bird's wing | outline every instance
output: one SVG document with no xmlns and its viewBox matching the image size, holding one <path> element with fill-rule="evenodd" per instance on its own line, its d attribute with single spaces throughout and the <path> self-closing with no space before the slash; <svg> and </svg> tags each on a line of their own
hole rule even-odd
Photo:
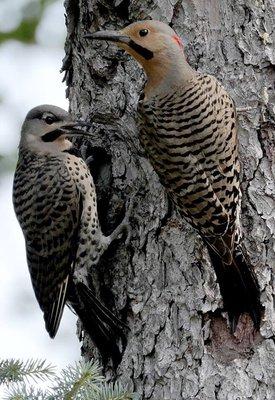
<svg viewBox="0 0 275 400">
<path fill-rule="evenodd" d="M 69 278 L 72 271 L 72 266 L 76 252 L 76 247 L 78 232 L 79 216 L 81 212 L 81 199 L 75 183 L 63 162 L 59 162 L 55 165 L 42 165 L 36 174 L 33 184 L 35 189 L 32 197 L 29 201 L 28 214 L 24 229 L 28 264 L 35 295 L 44 314 L 46 328 L 50 336 L 54 337 L 59 326 L 65 304 Z"/>
<path fill-rule="evenodd" d="M 213 151 L 216 150 L 212 155 L 212 164 L 206 163 L 207 157 L 205 157 L 202 166 L 208 176 L 212 187 L 229 216 L 231 222 L 234 223 L 238 217 L 241 197 L 240 184 L 240 164 L 238 158 L 238 147 L 236 113 L 234 102 L 219 82 L 213 76 L 206 76 L 205 79 L 211 79 L 214 94 L 208 93 L 208 101 L 211 105 L 213 114 L 212 118 L 215 119 L 218 134 L 216 138 L 216 144 L 213 148 Z"/>
<path fill-rule="evenodd" d="M 230 226 L 236 222 L 240 201 L 239 178 L 239 163 L 237 157 L 237 145 L 234 104 L 222 86 L 212 76 L 200 76 L 198 80 L 192 83 L 186 90 L 187 96 L 179 91 L 154 100 L 151 104 L 140 101 L 138 109 L 141 141 L 146 150 L 151 161 L 163 184 L 168 190 L 178 209 L 193 226 L 198 229 L 204 238 L 209 237 L 212 246 L 217 248 L 219 255 L 230 250 L 234 239 L 234 229 Z M 215 236 L 223 236 L 223 248 Z"/>
<path fill-rule="evenodd" d="M 221 235 L 227 231 L 229 220 L 228 215 L 212 187 L 211 182 L 204 169 L 197 155 L 183 147 L 176 147 L 172 154 L 167 151 L 167 144 L 158 139 L 159 129 L 161 125 L 158 121 L 157 115 L 154 115 L 154 120 L 151 115 L 146 114 L 142 108 L 139 108 L 140 115 L 138 120 L 140 131 L 140 139 L 156 172 L 158 173 L 161 183 L 166 187 L 167 191 L 180 212 L 188 221 L 193 226 L 204 235 Z"/>
</svg>

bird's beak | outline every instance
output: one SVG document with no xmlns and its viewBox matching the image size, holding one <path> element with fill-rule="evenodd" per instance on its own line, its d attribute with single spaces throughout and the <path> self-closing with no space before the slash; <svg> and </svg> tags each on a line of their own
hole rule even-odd
<svg viewBox="0 0 275 400">
<path fill-rule="evenodd" d="M 91 127 L 92 125 L 88 123 L 81 121 L 75 121 L 73 122 L 69 122 L 65 124 L 58 128 L 48 132 L 42 136 L 42 141 L 45 142 L 52 142 L 54 141 L 63 135 L 68 136 L 78 136 L 76 135 L 91 137 L 90 133 L 81 128 L 87 127 Z"/>
<path fill-rule="evenodd" d="M 78 135 L 87 136 L 91 136 L 90 133 L 83 129 L 83 128 L 87 127 L 90 128 L 92 125 L 89 123 L 82 121 L 76 121 L 72 122 L 65 124 L 59 128 L 60 131 L 67 136 L 73 136 Z"/>
<path fill-rule="evenodd" d="M 131 40 L 128 36 L 119 31 L 114 31 L 108 30 L 110 31 L 100 31 L 92 33 L 84 34 L 84 38 L 91 40 L 102 40 L 119 43 L 129 45 L 129 44 Z"/>
<path fill-rule="evenodd" d="M 153 58 L 154 54 L 152 51 L 142 46 L 137 43 L 122 31 L 100 31 L 93 33 L 84 34 L 84 38 L 92 40 L 103 40 L 117 43 L 117 45 L 125 50 L 129 53 L 133 55 L 131 50 L 134 50 L 134 58 L 136 52 L 140 56 L 146 60 L 149 60 Z"/>
</svg>

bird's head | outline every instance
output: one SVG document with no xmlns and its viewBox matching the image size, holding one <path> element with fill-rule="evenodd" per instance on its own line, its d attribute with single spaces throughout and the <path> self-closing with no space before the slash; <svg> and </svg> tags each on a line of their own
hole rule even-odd
<svg viewBox="0 0 275 400">
<path fill-rule="evenodd" d="M 74 121 L 68 112 L 58 107 L 50 105 L 42 105 L 36 107 L 29 111 L 22 126 L 21 134 L 20 147 L 21 147 L 36 153 L 55 154 L 70 149 L 73 144 L 67 139 L 76 135 L 85 135 L 89 136 L 89 134 L 81 128 L 84 126 L 90 126 L 89 124 L 79 121 Z"/>
<path fill-rule="evenodd" d="M 163 22 L 152 20 L 134 22 L 120 31 L 100 31 L 93 33 L 87 33 L 84 37 L 91 40 L 103 40 L 116 43 L 117 45 L 125 50 L 141 64 L 145 71 L 149 80 L 156 85 L 160 83 L 166 77 L 173 79 L 180 78 L 192 68 L 187 63 L 184 54 L 184 47 L 181 38 L 177 35 L 173 29 Z"/>
</svg>

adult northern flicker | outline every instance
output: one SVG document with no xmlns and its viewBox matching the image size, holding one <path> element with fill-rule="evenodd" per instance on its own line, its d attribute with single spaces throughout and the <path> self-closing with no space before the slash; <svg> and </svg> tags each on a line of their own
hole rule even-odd
<svg viewBox="0 0 275 400">
<path fill-rule="evenodd" d="M 255 276 L 251 267 L 244 257 L 240 241 L 241 237 L 239 217 L 241 201 L 240 182 L 240 166 L 238 158 L 238 146 L 236 124 L 236 113 L 233 101 L 219 82 L 212 76 L 196 72 L 188 63 L 185 58 L 183 42 L 170 27 L 160 21 L 140 21 L 130 25 L 120 31 L 102 31 L 85 35 L 89 39 L 112 41 L 132 55 L 142 66 L 147 76 L 147 82 L 139 103 L 138 112 L 141 142 L 155 170 L 181 215 L 199 232 L 208 249 L 210 257 L 216 273 L 224 303 L 224 307 L 228 312 L 232 331 L 235 331 L 239 316 L 246 312 L 250 314 L 257 329 L 260 325 L 261 309 L 259 287 Z"/>
<path fill-rule="evenodd" d="M 73 121 L 68 113 L 61 108 L 49 105 L 42 105 L 31 110 L 27 115 L 22 127 L 18 162 L 14 178 L 13 196 L 14 208 L 25 238 L 28 267 L 36 297 L 44 315 L 46 329 L 52 338 L 56 335 L 66 302 L 76 312 L 86 330 L 101 352 L 103 356 L 112 356 L 114 360 L 120 356 L 115 342 L 115 338 L 123 335 L 123 324 L 104 306 L 99 302 L 93 293 L 83 282 L 83 272 L 97 264 L 101 255 L 111 242 L 127 227 L 128 219 L 127 212 L 125 219 L 109 237 L 103 236 L 98 220 L 95 188 L 92 177 L 85 162 L 71 152 L 72 144 L 67 138 L 77 135 L 89 135 L 81 128 L 85 123 Z"/>
</svg>

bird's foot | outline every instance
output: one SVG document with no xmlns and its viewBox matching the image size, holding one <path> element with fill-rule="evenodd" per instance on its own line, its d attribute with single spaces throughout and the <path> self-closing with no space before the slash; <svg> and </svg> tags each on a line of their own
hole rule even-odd
<svg viewBox="0 0 275 400">
<path fill-rule="evenodd" d="M 95 160 L 94 156 L 93 154 L 89 155 L 88 152 L 88 145 L 85 143 L 83 143 L 80 148 L 80 150 L 81 158 L 85 161 L 86 165 L 90 168 L 90 164 L 94 162 Z"/>
<path fill-rule="evenodd" d="M 130 217 L 132 213 L 134 204 L 135 196 L 136 195 L 133 195 L 130 200 L 127 201 L 125 215 L 122 221 L 116 228 L 109 236 L 108 238 L 110 243 L 117 239 L 120 239 L 123 233 L 126 232 L 127 236 L 126 235 L 125 245 L 128 246 L 130 242 L 132 234 L 132 231 L 130 221 Z"/>
</svg>

